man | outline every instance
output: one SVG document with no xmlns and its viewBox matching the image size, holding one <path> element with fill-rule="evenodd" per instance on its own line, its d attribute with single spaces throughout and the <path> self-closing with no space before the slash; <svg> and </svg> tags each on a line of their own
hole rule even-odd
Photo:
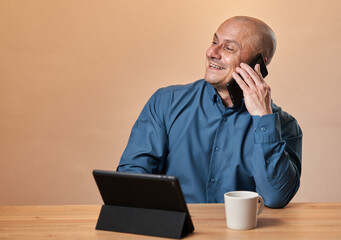
<svg viewBox="0 0 341 240">
<path fill-rule="evenodd" d="M 266 206 L 275 208 L 284 207 L 293 197 L 299 188 L 301 169 L 302 133 L 296 120 L 271 101 L 270 88 L 261 76 L 259 64 L 253 69 L 246 64 L 259 53 L 263 55 L 265 62 L 269 64 L 274 54 L 276 46 L 276 38 L 270 27 L 258 19 L 247 17 L 234 17 L 225 21 L 214 34 L 213 41 L 206 53 L 206 68 L 205 79 L 186 85 L 169 87 L 160 89 L 151 97 L 141 113 L 133 128 L 128 144 L 123 154 L 117 170 L 121 171 L 141 173 L 158 173 L 175 176 L 179 179 L 187 203 L 224 202 L 224 192 L 236 190 L 244 190 L 257 191 L 263 198 Z M 234 106 L 226 87 L 231 78 L 235 79 L 243 91 L 244 99 L 241 104 Z"/>
</svg>

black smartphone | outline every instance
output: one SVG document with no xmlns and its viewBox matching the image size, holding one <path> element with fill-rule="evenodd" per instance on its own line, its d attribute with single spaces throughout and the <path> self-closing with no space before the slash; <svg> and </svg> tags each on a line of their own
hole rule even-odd
<svg viewBox="0 0 341 240">
<path fill-rule="evenodd" d="M 229 93 L 232 101 L 234 105 L 235 105 L 239 104 L 242 100 L 244 98 L 242 89 L 239 86 L 235 79 L 232 78 L 227 84 L 227 86 L 226 86 Z M 264 79 L 268 74 L 268 72 L 262 54 L 257 54 L 255 58 L 253 58 L 249 64 L 252 68 L 253 70 L 256 64 L 260 64 L 260 71 Z"/>
</svg>

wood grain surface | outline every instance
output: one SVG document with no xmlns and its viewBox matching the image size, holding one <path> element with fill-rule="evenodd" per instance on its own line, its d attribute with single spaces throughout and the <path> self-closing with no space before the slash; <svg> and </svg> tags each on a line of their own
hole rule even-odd
<svg viewBox="0 0 341 240">
<path fill-rule="evenodd" d="M 297 239 L 341 239 L 341 203 L 291 203 L 283 209 L 273 209 L 265 208 L 263 212 L 258 219 L 258 228 L 251 230 L 241 231 L 228 229 L 226 226 L 224 204 L 190 204 L 188 205 L 195 228 L 194 232 L 184 239 L 203 239 L 207 240 L 218 239 L 286 239 L 294 240 Z M 154 237 L 123 233 L 95 230 L 97 219 L 101 206 L 97 205 L 52 205 L 50 206 L 0 206 L 0 239 L 24 239 L 26 240 L 59 239 L 67 240 L 84 239 L 166 239 Z"/>
</svg>

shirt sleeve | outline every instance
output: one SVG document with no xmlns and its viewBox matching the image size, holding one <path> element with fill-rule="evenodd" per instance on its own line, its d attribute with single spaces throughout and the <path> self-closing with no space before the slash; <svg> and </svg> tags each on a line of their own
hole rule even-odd
<svg viewBox="0 0 341 240">
<path fill-rule="evenodd" d="M 149 100 L 143 109 L 133 127 L 131 133 L 128 143 L 125 150 L 122 155 L 120 162 L 117 168 L 117 171 L 125 172 L 146 173 L 158 173 L 162 172 L 163 166 L 165 161 L 165 157 L 167 153 L 167 136 L 164 125 L 162 101 L 160 91 L 159 89 Z"/>
<path fill-rule="evenodd" d="M 262 116 L 253 116 L 254 136 L 254 150 L 252 158 L 252 162 L 254 174 L 254 178 L 256 185 L 256 191 L 263 197 L 265 205 L 272 208 L 278 208 L 283 207 L 289 203 L 296 193 L 300 185 L 302 146 L 302 132 L 296 120 L 290 116 L 281 117 L 277 111 L 276 113 Z"/>
</svg>

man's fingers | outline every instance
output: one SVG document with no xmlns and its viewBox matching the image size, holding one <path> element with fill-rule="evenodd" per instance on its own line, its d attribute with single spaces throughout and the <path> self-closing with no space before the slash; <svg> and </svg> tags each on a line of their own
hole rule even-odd
<svg viewBox="0 0 341 240">
<path fill-rule="evenodd" d="M 245 69 L 246 68 L 242 68 L 238 67 L 236 68 L 236 72 L 240 74 L 242 78 L 248 86 L 248 87 L 252 89 L 256 88 L 255 82 L 254 81 L 250 75 Z M 251 69 L 249 66 L 248 67 Z M 253 74 L 256 75 L 258 74 Z"/>
<path fill-rule="evenodd" d="M 242 69 L 244 69 L 250 77 L 254 84 L 258 85 L 263 82 L 263 80 L 262 76 L 260 72 L 260 65 L 258 64 L 256 64 L 255 69 L 253 69 L 248 65 L 244 63 L 241 63 L 240 65 Z"/>
<path fill-rule="evenodd" d="M 255 69 L 255 71 L 257 74 L 261 83 L 264 83 L 265 82 L 260 69 L 260 64 L 256 64 Z"/>
<path fill-rule="evenodd" d="M 246 92 L 249 87 L 248 86 L 241 77 L 240 75 L 235 72 L 233 72 L 232 75 L 233 78 L 235 79 L 239 86 L 243 91 L 244 92 L 245 90 Z"/>
</svg>

